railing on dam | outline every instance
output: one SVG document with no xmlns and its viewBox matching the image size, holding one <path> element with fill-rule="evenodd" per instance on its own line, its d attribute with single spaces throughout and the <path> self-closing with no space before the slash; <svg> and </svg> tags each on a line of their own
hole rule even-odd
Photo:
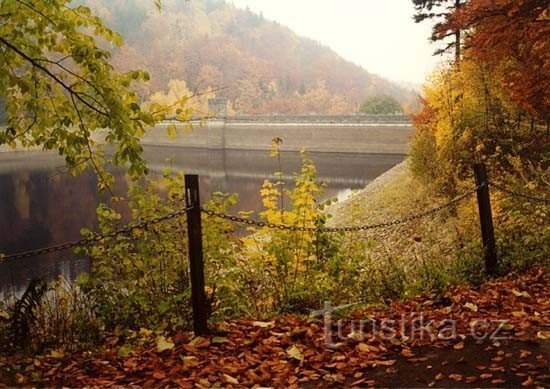
<svg viewBox="0 0 550 389">
<path fill-rule="evenodd" d="M 344 124 L 349 123 L 353 124 L 380 123 L 398 123 L 411 125 L 411 117 L 408 115 L 362 115 L 359 114 L 355 115 L 258 115 L 222 116 L 214 117 L 214 119 L 220 119 L 230 123 L 235 122 L 247 122 L 270 123 L 321 123 Z"/>
</svg>

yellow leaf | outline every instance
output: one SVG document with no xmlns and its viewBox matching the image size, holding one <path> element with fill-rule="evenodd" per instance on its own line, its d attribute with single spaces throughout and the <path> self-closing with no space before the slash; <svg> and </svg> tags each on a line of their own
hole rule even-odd
<svg viewBox="0 0 550 389">
<path fill-rule="evenodd" d="M 252 322 L 253 326 L 264 328 L 272 328 L 275 324 L 275 322 L 273 321 L 267 322 L 257 321 Z"/>
<path fill-rule="evenodd" d="M 370 351 L 370 347 L 367 344 L 363 343 L 359 343 L 356 347 L 358 351 L 368 353 Z"/>
<path fill-rule="evenodd" d="M 199 363 L 199 359 L 193 356 L 182 356 L 181 358 L 185 367 L 196 367 Z"/>
<path fill-rule="evenodd" d="M 512 293 L 517 297 L 525 297 L 529 298 L 531 297 L 529 293 L 525 291 L 522 291 L 522 292 L 515 289 L 512 289 Z"/>
<path fill-rule="evenodd" d="M 294 345 L 289 348 L 286 351 L 289 356 L 300 361 L 301 361 L 305 358 L 304 357 L 300 350 Z"/>
<path fill-rule="evenodd" d="M 235 378 L 227 374 L 223 374 L 223 377 L 227 383 L 235 385 L 238 385 L 239 383 L 239 381 Z"/>
<path fill-rule="evenodd" d="M 514 325 L 507 323 L 506 324 L 502 324 L 501 327 L 502 329 L 506 331 L 510 331 L 510 330 L 514 329 Z"/>
<path fill-rule="evenodd" d="M 478 310 L 478 306 L 476 304 L 468 302 L 469 303 L 464 304 L 464 307 L 469 309 L 474 312 L 477 312 Z"/>
<path fill-rule="evenodd" d="M 227 338 L 223 337 L 213 337 L 212 340 L 212 344 L 218 344 L 229 343 L 229 340 Z"/>
<path fill-rule="evenodd" d="M 54 350 L 53 349 L 50 353 L 50 355 L 52 358 L 56 358 L 58 359 L 63 357 L 65 355 L 62 352 Z"/>
<path fill-rule="evenodd" d="M 159 336 L 157 339 L 157 351 L 161 352 L 166 350 L 170 350 L 174 348 L 175 344 L 164 337 L 163 336 Z"/>
<path fill-rule="evenodd" d="M 172 139 L 176 138 L 177 134 L 177 130 L 175 125 L 173 124 L 171 124 L 167 126 L 167 128 L 168 136 Z"/>
</svg>

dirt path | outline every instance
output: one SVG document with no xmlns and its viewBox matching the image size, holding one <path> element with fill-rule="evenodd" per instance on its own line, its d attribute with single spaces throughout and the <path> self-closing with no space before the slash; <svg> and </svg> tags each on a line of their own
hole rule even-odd
<svg viewBox="0 0 550 389">
<path fill-rule="evenodd" d="M 423 347 L 413 350 L 420 360 L 416 361 L 398 356 L 394 365 L 390 367 L 375 368 L 367 374 L 369 380 L 373 380 L 376 386 L 384 387 L 510 387 L 533 386 L 537 379 L 537 385 L 544 387 L 550 387 L 550 372 L 549 367 L 550 341 L 523 342 L 517 341 L 503 341 L 500 347 L 496 347 L 490 342 L 477 342 L 470 339 L 465 342 L 464 348 L 459 350 L 453 348 L 437 349 L 430 347 Z M 348 380 L 347 384 L 353 386 L 354 381 Z"/>
</svg>

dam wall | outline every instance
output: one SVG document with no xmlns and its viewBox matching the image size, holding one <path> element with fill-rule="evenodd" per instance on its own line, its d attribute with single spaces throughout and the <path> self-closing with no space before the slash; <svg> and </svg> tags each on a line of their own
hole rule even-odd
<svg viewBox="0 0 550 389">
<path fill-rule="evenodd" d="M 193 120 L 191 129 L 180 123 L 167 121 L 161 123 L 147 132 L 142 141 L 144 145 L 159 146 L 175 146 L 191 148 L 238 150 L 270 150 L 273 138 L 282 138 L 281 151 L 299 151 L 305 148 L 309 151 L 318 152 L 385 154 L 407 154 L 409 142 L 413 129 L 409 116 L 400 115 L 370 115 L 324 116 L 305 115 L 301 116 L 242 116 L 215 118 L 202 122 Z M 167 128 L 175 124 L 178 134 L 174 137 L 169 136 Z"/>
</svg>

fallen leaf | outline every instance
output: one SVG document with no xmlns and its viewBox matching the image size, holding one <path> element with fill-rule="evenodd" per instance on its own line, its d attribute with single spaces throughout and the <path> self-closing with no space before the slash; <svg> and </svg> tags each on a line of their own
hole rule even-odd
<svg viewBox="0 0 550 389">
<path fill-rule="evenodd" d="M 478 311 L 478 307 L 477 305 L 473 303 L 468 302 L 464 304 L 464 307 L 469 309 L 470 310 L 474 312 L 476 312 Z"/>
<path fill-rule="evenodd" d="M 286 352 L 290 357 L 295 359 L 301 361 L 304 359 L 304 356 L 296 345 L 293 345 L 286 350 Z"/>
<path fill-rule="evenodd" d="M 463 377 L 462 375 L 458 374 L 450 374 L 449 377 L 450 378 L 457 382 L 462 381 Z"/>
<path fill-rule="evenodd" d="M 208 347 L 210 344 L 210 340 L 206 338 L 199 336 L 198 336 L 194 338 L 187 344 L 190 346 L 192 346 L 198 348 Z"/>
<path fill-rule="evenodd" d="M 196 367 L 199 363 L 199 359 L 193 356 L 182 356 L 181 358 L 183 362 L 184 366 L 189 368 Z"/>
<path fill-rule="evenodd" d="M 157 351 L 160 352 L 173 349 L 175 345 L 174 343 L 168 340 L 163 336 L 159 336 L 156 341 L 157 343 Z"/>
<path fill-rule="evenodd" d="M 118 354 L 118 356 L 122 358 L 126 358 L 131 352 L 132 351 L 132 347 L 129 345 L 124 345 L 120 347 L 117 354 Z"/>
<path fill-rule="evenodd" d="M 377 365 L 386 366 L 391 366 L 395 364 L 396 362 L 396 360 L 394 359 L 390 360 L 377 360 L 373 362 Z"/>
<path fill-rule="evenodd" d="M 366 353 L 370 352 L 370 346 L 365 343 L 358 343 L 356 347 L 358 351 Z"/>
<path fill-rule="evenodd" d="M 229 340 L 225 337 L 221 337 L 217 336 L 212 338 L 212 344 L 220 344 L 229 343 Z"/>
<path fill-rule="evenodd" d="M 525 297 L 530 298 L 531 296 L 528 292 L 522 291 L 524 292 L 521 292 L 515 289 L 512 289 L 512 293 L 517 297 Z"/>
<path fill-rule="evenodd" d="M 222 378 L 223 377 L 225 381 L 226 382 L 230 384 L 237 385 L 239 384 L 239 381 L 235 378 L 227 374 L 223 374 Z"/>
<path fill-rule="evenodd" d="M 435 380 L 439 381 L 444 379 L 445 377 L 446 376 L 442 373 L 438 373 L 434 378 L 435 378 Z"/>
<path fill-rule="evenodd" d="M 456 343 L 453 347 L 454 349 L 459 350 L 464 348 L 464 342 L 462 341 L 463 342 Z"/>
<path fill-rule="evenodd" d="M 264 328 L 272 328 L 275 324 L 275 322 L 273 321 L 268 322 L 258 321 L 254 321 L 252 324 L 257 327 Z"/>
<path fill-rule="evenodd" d="M 141 335 L 147 337 L 151 336 L 153 333 L 153 331 L 145 328 L 140 328 L 139 332 L 140 334 Z"/>
<path fill-rule="evenodd" d="M 52 350 L 49 355 L 50 355 L 50 357 L 58 359 L 61 358 L 65 357 L 64 356 L 63 352 L 58 351 L 56 350 Z"/>
<path fill-rule="evenodd" d="M 525 386 L 529 386 L 533 385 L 534 382 L 532 378 L 530 377 L 532 376 L 528 376 L 527 380 L 526 380 L 520 385 Z"/>
<path fill-rule="evenodd" d="M 153 377 L 160 380 L 166 378 L 166 376 L 164 372 L 160 370 L 158 370 L 153 373 Z"/>
<path fill-rule="evenodd" d="M 523 350 L 522 348 L 520 355 L 520 359 L 523 359 L 531 355 L 532 353 L 532 352 L 528 350 Z"/>
<path fill-rule="evenodd" d="M 350 386 L 352 387 L 356 387 L 365 382 L 366 380 L 366 378 L 361 379 L 354 382 L 352 382 Z"/>
<path fill-rule="evenodd" d="M 502 330 L 509 331 L 515 328 L 515 326 L 514 325 L 509 323 L 504 323 L 506 324 L 502 324 L 500 327 Z"/>
</svg>

